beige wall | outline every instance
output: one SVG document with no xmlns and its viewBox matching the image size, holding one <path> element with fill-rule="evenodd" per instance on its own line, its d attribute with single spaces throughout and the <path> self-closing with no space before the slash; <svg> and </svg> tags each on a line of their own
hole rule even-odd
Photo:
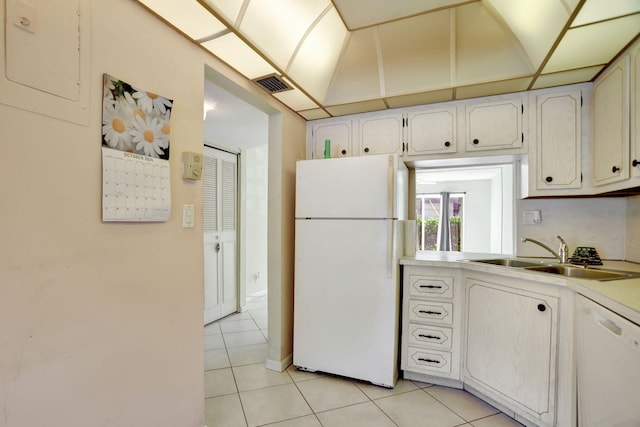
<svg viewBox="0 0 640 427">
<path fill-rule="evenodd" d="M 275 111 L 282 110 L 278 139 L 273 140 L 282 170 L 270 170 L 269 182 L 283 182 L 280 197 L 269 205 L 280 244 L 268 246 L 272 257 L 280 260 L 280 273 L 270 287 L 279 290 L 282 311 L 290 310 L 292 289 L 292 185 L 289 181 L 293 164 L 292 152 L 304 151 L 304 121 L 262 93 L 204 51 L 184 39 L 131 0 L 91 1 L 90 86 L 90 125 L 82 126 L 0 104 L 0 243 L 0 427 L 58 426 L 110 426 L 199 427 L 203 425 L 202 234 L 199 220 L 195 229 L 182 229 L 182 204 L 193 203 L 200 214 L 202 183 L 181 180 L 180 154 L 184 151 L 202 151 L 202 111 L 204 63 L 231 78 Z M 171 218 L 165 223 L 118 224 L 101 222 L 101 77 L 104 72 L 175 100 L 171 123 Z M 290 354 L 291 317 L 287 313 L 279 323 L 285 348 L 272 353 Z"/>
</svg>

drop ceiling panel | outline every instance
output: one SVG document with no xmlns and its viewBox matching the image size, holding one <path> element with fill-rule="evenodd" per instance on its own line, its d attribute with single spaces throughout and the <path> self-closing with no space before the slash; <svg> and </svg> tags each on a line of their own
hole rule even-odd
<svg viewBox="0 0 640 427">
<path fill-rule="evenodd" d="M 524 49 L 530 61 L 536 69 L 540 66 L 563 29 L 573 10 L 568 10 L 560 0 L 484 0 L 496 12 L 517 38 Z"/>
<path fill-rule="evenodd" d="M 304 119 L 309 120 L 314 120 L 331 117 L 330 116 L 330 115 L 322 109 L 319 108 L 315 109 L 302 111 L 298 111 L 298 115 L 299 113 Z"/>
<path fill-rule="evenodd" d="M 248 78 L 252 79 L 277 72 L 276 70 L 260 56 L 248 46 L 241 41 L 235 34 L 230 33 L 207 42 L 201 44 L 203 46 L 232 67 Z"/>
<path fill-rule="evenodd" d="M 347 27 L 351 30 L 399 19 L 446 7 L 467 3 L 469 0 L 432 0 L 428 1 L 422 0 L 406 0 L 400 1 L 378 0 L 332 0 L 344 20 Z"/>
<path fill-rule="evenodd" d="M 549 73 L 603 64 L 607 63 L 638 34 L 640 26 L 640 14 L 625 17 L 570 29 L 560 43 L 542 72 Z"/>
<path fill-rule="evenodd" d="M 211 13 L 195 0 L 191 0 L 178 2 L 174 0 L 139 0 L 144 4 L 181 31 L 193 39 L 198 40 L 226 30 L 226 26 L 217 19 Z"/>
<path fill-rule="evenodd" d="M 597 66 L 584 68 L 549 74 L 540 75 L 536 80 L 532 88 L 537 89 L 557 86 L 589 81 L 597 75 L 604 66 L 602 64 Z"/>
<path fill-rule="evenodd" d="M 237 24 L 241 10 L 244 0 L 197 0 L 209 6 L 212 10 L 216 12 L 231 24 Z"/>
<path fill-rule="evenodd" d="M 442 90 L 419 93 L 395 97 L 385 98 L 385 101 L 389 108 L 398 108 L 412 106 L 449 101 L 453 99 L 453 89 L 448 88 Z"/>
<path fill-rule="evenodd" d="M 510 32 L 491 16 L 487 9 L 480 4 L 480 2 L 456 8 L 456 79 L 453 85 L 464 85 L 512 78 L 530 74 L 534 72 L 520 45 Z"/>
<path fill-rule="evenodd" d="M 532 76 L 508 80 L 505 80 L 489 83 L 467 86 L 457 88 L 455 98 L 458 99 L 464 99 L 488 96 L 515 92 L 526 91 L 532 79 Z"/>
<path fill-rule="evenodd" d="M 640 12 L 640 1 L 635 0 L 631 1 L 591 0 L 587 0 L 577 16 L 571 24 L 574 27 L 600 21 L 629 14 Z"/>
<path fill-rule="evenodd" d="M 283 92 L 275 93 L 272 95 L 291 109 L 294 111 L 305 110 L 313 109 L 318 107 L 318 105 L 298 89 L 286 91 Z"/>
<path fill-rule="evenodd" d="M 372 100 L 355 103 L 339 105 L 326 107 L 326 110 L 330 112 L 334 116 L 338 116 L 361 113 L 382 110 L 386 109 L 386 106 L 382 100 Z"/>
<path fill-rule="evenodd" d="M 316 99 L 324 99 L 339 59 L 342 48 L 348 34 L 336 11 L 333 9 L 326 13 L 313 29 L 300 47 L 289 68 L 285 70 L 295 84 L 304 86 L 306 92 Z"/>
<path fill-rule="evenodd" d="M 324 103 L 329 105 L 353 102 L 365 99 L 377 98 L 381 96 L 380 78 L 376 45 L 377 29 L 373 27 L 353 32 L 348 40 L 332 83 L 325 99 Z"/>
<path fill-rule="evenodd" d="M 451 86 L 451 22 L 449 9 L 379 26 L 380 47 L 386 96 L 400 95 L 418 91 L 425 91 L 445 88 Z"/>
<path fill-rule="evenodd" d="M 303 2 L 294 0 L 271 0 L 267 1 L 254 1 L 250 3 L 244 15 L 240 30 L 256 47 L 266 53 L 275 64 L 282 69 L 286 69 L 295 50 L 307 31 L 326 8 L 330 6 L 330 0 L 307 0 Z"/>
</svg>

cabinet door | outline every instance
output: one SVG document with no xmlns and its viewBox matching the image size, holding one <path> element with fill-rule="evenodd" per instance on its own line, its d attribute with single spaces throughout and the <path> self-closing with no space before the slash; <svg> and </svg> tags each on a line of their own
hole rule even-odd
<svg viewBox="0 0 640 427">
<path fill-rule="evenodd" d="M 630 140 L 631 146 L 631 173 L 632 177 L 640 177 L 640 43 L 631 51 L 631 98 L 630 102 L 631 132 Z"/>
<path fill-rule="evenodd" d="M 593 153 L 594 169 L 594 186 L 602 185 L 621 181 L 629 178 L 629 121 L 628 64 L 628 57 L 624 57 L 610 68 L 594 83 L 593 96 L 593 115 L 594 149 Z"/>
<path fill-rule="evenodd" d="M 520 148 L 523 143 L 522 123 L 523 105 L 520 97 L 516 99 L 496 102 L 470 104 L 466 106 L 466 150 L 471 151 L 506 149 Z"/>
<path fill-rule="evenodd" d="M 408 155 L 418 155 L 442 153 L 456 153 L 456 147 L 455 133 L 456 129 L 456 107 L 448 107 L 450 108 L 409 113 L 407 118 L 408 146 Z"/>
<path fill-rule="evenodd" d="M 364 117 L 359 120 L 360 130 L 360 154 L 397 154 L 401 155 L 403 151 L 403 118 L 401 114 L 393 114 L 384 116 Z"/>
<path fill-rule="evenodd" d="M 311 124 L 312 146 L 312 159 L 324 158 L 325 142 L 328 138 L 330 142 L 331 154 L 331 158 L 350 156 L 352 155 L 352 126 L 351 121 L 344 121 L 340 122 L 334 122 Z"/>
<path fill-rule="evenodd" d="M 637 426 L 640 419 L 639 397 L 640 393 L 640 327 L 615 313 L 579 295 L 576 299 L 576 315 L 578 399 L 578 407 L 580 426 L 584 427 L 603 426 Z M 606 398 L 606 396 L 615 396 L 615 398 Z"/>
<path fill-rule="evenodd" d="M 555 298 L 475 280 L 468 280 L 466 289 L 467 303 L 467 348 L 465 362 L 465 380 L 499 400 L 518 406 L 519 410 L 523 411 L 552 425 L 555 415 L 555 375 L 557 315 L 558 300 Z"/>
<path fill-rule="evenodd" d="M 569 93 L 541 95 L 536 97 L 537 118 L 536 147 L 537 160 L 536 185 L 538 189 L 581 188 L 581 96 L 579 91 Z"/>
</svg>

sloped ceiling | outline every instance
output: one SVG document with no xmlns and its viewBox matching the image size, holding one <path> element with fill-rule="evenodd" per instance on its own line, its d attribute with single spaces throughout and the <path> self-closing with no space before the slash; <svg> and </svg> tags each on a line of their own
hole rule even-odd
<svg viewBox="0 0 640 427">
<path fill-rule="evenodd" d="M 138 0 L 152 12 L 251 80 L 273 74 L 292 89 L 271 94 L 306 119 L 312 119 L 503 93 L 590 81 L 630 43 L 638 36 L 640 25 L 640 0 L 429 0 L 185 0 Z"/>
</svg>

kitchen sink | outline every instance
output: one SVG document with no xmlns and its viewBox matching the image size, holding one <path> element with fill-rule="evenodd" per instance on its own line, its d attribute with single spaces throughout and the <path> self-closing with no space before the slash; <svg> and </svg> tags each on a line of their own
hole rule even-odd
<svg viewBox="0 0 640 427">
<path fill-rule="evenodd" d="M 640 277 L 640 273 L 635 273 L 619 271 L 590 268 L 577 267 L 565 265 L 540 265 L 538 266 L 533 266 L 525 267 L 526 270 L 553 274 L 576 278 L 598 280 L 609 280 L 624 279 L 636 277 Z"/>
<path fill-rule="evenodd" d="M 496 265 L 512 267 L 523 267 L 542 266 L 541 262 L 527 261 L 517 259 L 507 258 L 502 258 L 498 259 L 491 259 L 477 260 L 473 260 L 473 262 L 477 262 Z"/>
</svg>

